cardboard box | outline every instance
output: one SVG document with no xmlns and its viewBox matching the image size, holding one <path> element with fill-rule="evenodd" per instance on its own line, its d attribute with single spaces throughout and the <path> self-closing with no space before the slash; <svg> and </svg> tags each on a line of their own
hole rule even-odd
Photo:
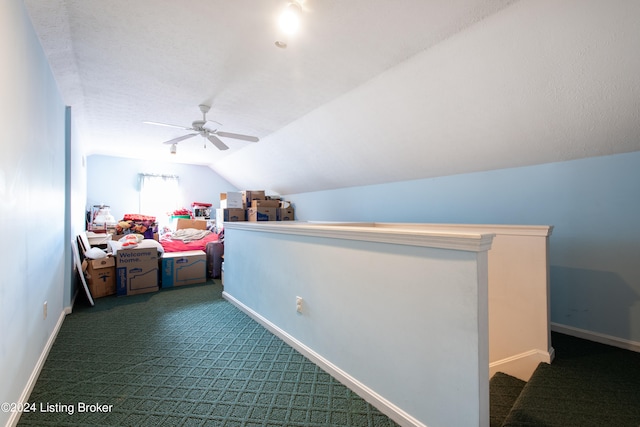
<svg viewBox="0 0 640 427">
<path fill-rule="evenodd" d="M 124 249 L 118 250 L 116 257 L 116 276 L 117 296 L 132 295 L 157 291 L 158 287 L 159 263 L 158 252 L 156 248 L 136 248 L 134 249 Z"/>
<path fill-rule="evenodd" d="M 259 199 L 253 199 L 251 203 L 251 208 L 256 209 L 254 208 L 265 207 L 271 207 L 276 208 L 280 207 L 280 200 L 276 200 L 266 199 L 263 200 Z"/>
<path fill-rule="evenodd" d="M 220 193 L 220 208 L 222 209 L 233 208 L 244 209 L 244 198 L 242 192 L 229 192 L 225 193 Z"/>
<path fill-rule="evenodd" d="M 216 209 L 216 224 L 219 228 L 223 222 L 229 222 L 246 221 L 246 212 L 244 209 L 232 208 L 226 209 Z"/>
<path fill-rule="evenodd" d="M 277 216 L 277 212 L 276 212 L 278 208 L 272 207 L 259 207 L 257 208 L 252 208 L 247 210 L 247 217 L 248 221 L 276 221 Z"/>
<path fill-rule="evenodd" d="M 90 292 L 93 299 L 115 294 L 116 294 L 116 265 L 114 257 L 106 257 L 108 258 L 96 259 L 85 259 L 82 265 Z"/>
<path fill-rule="evenodd" d="M 161 261 L 162 267 L 162 273 L 161 284 L 162 288 L 174 287 L 184 285 L 202 283 L 206 281 L 206 252 L 199 250 L 194 251 L 164 253 Z"/>
<path fill-rule="evenodd" d="M 205 220 L 189 219 L 185 219 L 181 218 L 177 220 L 176 230 L 191 228 L 201 230 L 207 230 L 207 221 Z"/>
<path fill-rule="evenodd" d="M 244 204 L 245 207 L 249 209 L 252 205 L 252 200 L 256 199 L 260 200 L 264 200 L 266 199 L 265 192 L 264 190 L 255 191 L 248 191 L 246 190 L 241 192 L 243 196 Z"/>
<path fill-rule="evenodd" d="M 277 211 L 277 221 L 293 221 L 294 219 L 294 209 L 290 207 L 288 208 L 278 208 Z"/>
</svg>

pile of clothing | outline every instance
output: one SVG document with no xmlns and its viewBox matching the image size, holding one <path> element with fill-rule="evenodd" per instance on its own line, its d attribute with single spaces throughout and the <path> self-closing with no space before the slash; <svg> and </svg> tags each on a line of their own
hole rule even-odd
<svg viewBox="0 0 640 427">
<path fill-rule="evenodd" d="M 139 214 L 125 214 L 122 220 L 119 221 L 116 225 L 116 234 L 139 234 L 143 235 L 145 239 L 153 239 L 155 234 L 158 230 L 158 225 L 154 216 L 143 215 Z"/>
</svg>

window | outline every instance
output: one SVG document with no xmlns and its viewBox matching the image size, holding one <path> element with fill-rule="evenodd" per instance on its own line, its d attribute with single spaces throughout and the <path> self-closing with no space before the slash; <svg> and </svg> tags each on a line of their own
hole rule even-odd
<svg viewBox="0 0 640 427">
<path fill-rule="evenodd" d="M 168 221 L 168 217 L 174 210 L 178 208 L 179 198 L 179 192 L 178 177 L 173 175 L 140 174 L 140 214 L 155 216 L 158 223 L 166 224 Z"/>
</svg>

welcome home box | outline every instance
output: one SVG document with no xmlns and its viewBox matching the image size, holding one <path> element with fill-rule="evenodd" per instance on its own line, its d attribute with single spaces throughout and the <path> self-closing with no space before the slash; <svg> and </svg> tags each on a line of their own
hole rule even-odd
<svg viewBox="0 0 640 427">
<path fill-rule="evenodd" d="M 164 253 L 161 262 L 162 267 L 161 286 L 165 288 L 184 285 L 202 283 L 206 281 L 206 252 L 199 250 L 191 251 Z"/>
<path fill-rule="evenodd" d="M 158 290 L 159 260 L 157 248 L 135 248 L 133 249 L 121 249 L 117 251 L 116 260 L 117 296 L 132 295 L 157 291 Z"/>
</svg>

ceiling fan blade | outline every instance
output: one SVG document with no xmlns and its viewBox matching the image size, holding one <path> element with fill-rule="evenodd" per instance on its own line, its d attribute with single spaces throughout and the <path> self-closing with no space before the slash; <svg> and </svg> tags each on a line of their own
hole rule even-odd
<svg viewBox="0 0 640 427">
<path fill-rule="evenodd" d="M 204 127 L 211 129 L 216 129 L 222 125 L 221 123 L 214 120 L 207 119 L 204 125 Z"/>
<path fill-rule="evenodd" d="M 216 132 L 216 136 L 217 135 L 230 138 L 243 140 L 251 142 L 258 142 L 259 138 L 252 136 L 226 132 Z"/>
<path fill-rule="evenodd" d="M 198 133 L 195 133 L 191 134 L 185 135 L 166 141 L 162 143 L 164 144 L 174 144 L 181 141 L 192 137 L 198 135 Z"/>
<path fill-rule="evenodd" d="M 143 123 L 148 124 L 161 126 L 177 128 L 185 130 L 192 130 L 194 129 L 182 126 L 170 124 L 157 122 L 148 121 L 144 121 Z"/>
<path fill-rule="evenodd" d="M 229 147 L 225 144 L 218 138 L 215 135 L 211 134 L 207 137 L 211 143 L 219 149 L 222 150 L 227 150 Z"/>
</svg>

